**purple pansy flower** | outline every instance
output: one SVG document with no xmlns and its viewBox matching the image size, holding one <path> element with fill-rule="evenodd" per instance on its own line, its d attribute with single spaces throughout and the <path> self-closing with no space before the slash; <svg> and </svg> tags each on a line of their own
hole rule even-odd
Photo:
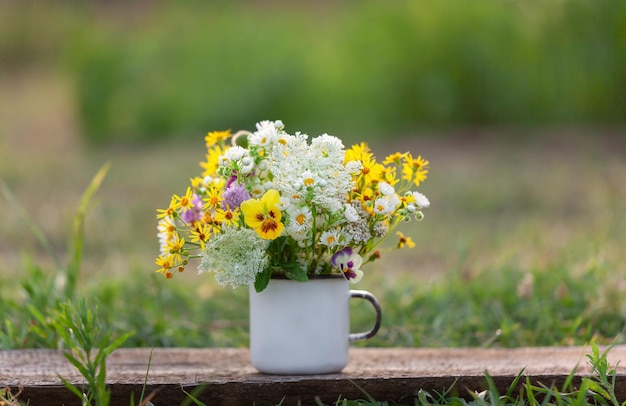
<svg viewBox="0 0 626 406">
<path fill-rule="evenodd" d="M 362 257 L 358 254 L 354 253 L 351 247 L 346 247 L 334 254 L 331 260 L 331 264 L 335 267 L 339 268 L 346 279 L 351 283 L 355 283 L 361 280 L 363 276 L 363 273 L 360 269 L 362 262 Z"/>
</svg>

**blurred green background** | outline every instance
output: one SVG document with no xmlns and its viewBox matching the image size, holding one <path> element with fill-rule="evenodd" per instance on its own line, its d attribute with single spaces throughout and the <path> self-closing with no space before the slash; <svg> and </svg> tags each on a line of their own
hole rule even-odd
<svg viewBox="0 0 626 406">
<path fill-rule="evenodd" d="M 184 137 L 211 129 L 246 128 L 258 120 L 278 117 L 293 127 L 312 133 L 324 132 L 347 134 L 353 137 L 412 133 L 417 130 L 465 127 L 624 123 L 626 114 L 626 3 L 612 0 L 526 1 L 477 0 L 470 2 L 419 1 L 269 2 L 104 2 L 9 2 L 3 5 L 0 21 L 0 58 L 3 70 L 18 69 L 34 64 L 57 68 L 70 77 L 82 137 L 96 141 Z"/>
<path fill-rule="evenodd" d="M 78 292 L 102 302 L 105 322 L 119 331 L 139 332 L 127 345 L 234 346 L 246 345 L 247 291 L 217 289 L 212 276 L 199 277 L 191 270 L 169 282 L 155 275 L 156 209 L 166 207 L 172 193 L 182 194 L 204 158 L 203 138 L 208 130 L 253 129 L 257 120 L 282 119 L 289 132 L 328 133 L 341 137 L 346 145 L 368 140 L 380 161 L 387 153 L 409 150 L 431 161 L 429 179 L 419 188 L 433 202 L 423 222 L 407 224 L 404 230 L 418 245 L 370 264 L 360 288 L 372 290 L 382 301 L 385 314 L 381 333 L 366 345 L 501 345 L 510 346 L 584 343 L 596 337 L 608 341 L 626 332 L 626 181 L 626 2 L 612 0 L 332 1 L 161 2 L 0 0 L 0 183 L 10 189 L 29 219 L 39 226 L 60 258 L 66 259 L 72 220 L 82 192 L 104 161 L 113 165 L 85 218 L 84 252 Z M 0 348 L 54 346 L 53 339 L 37 335 L 25 304 L 52 309 L 61 299 L 62 274 L 6 198 L 0 198 L 0 314 L 5 322 L 0 331 Z M 355 321 L 367 328 L 369 317 L 355 309 Z"/>
</svg>

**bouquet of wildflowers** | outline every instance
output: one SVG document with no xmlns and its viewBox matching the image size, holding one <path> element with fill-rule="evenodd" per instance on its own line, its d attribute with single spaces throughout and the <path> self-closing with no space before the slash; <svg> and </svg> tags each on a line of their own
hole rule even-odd
<svg viewBox="0 0 626 406">
<path fill-rule="evenodd" d="M 414 189 L 427 178 L 429 162 L 408 152 L 391 154 L 382 162 L 378 162 L 365 142 L 346 150 L 340 138 L 324 134 L 308 140 L 308 136 L 299 132 L 292 135 L 286 132 L 281 121 L 257 123 L 255 132 L 240 132 L 234 135 L 229 131 L 209 132 L 205 139 L 207 149 L 206 160 L 200 164 L 203 172 L 192 180 L 184 195 L 173 195 L 168 208 L 157 211 L 160 254 L 157 259 L 158 271 L 169 279 L 177 272 L 182 272 L 192 258 L 199 258 L 198 273 L 212 272 L 220 285 L 240 286 L 254 283 L 257 291 L 263 291 L 274 274 L 298 281 L 307 281 L 310 275 L 341 274 L 353 284 L 363 277 L 362 265 L 380 256 L 379 245 L 401 221 L 424 218 L 421 209 L 429 206 L 428 198 Z M 410 238 L 396 231 L 397 248 L 414 246 Z"/>
</svg>

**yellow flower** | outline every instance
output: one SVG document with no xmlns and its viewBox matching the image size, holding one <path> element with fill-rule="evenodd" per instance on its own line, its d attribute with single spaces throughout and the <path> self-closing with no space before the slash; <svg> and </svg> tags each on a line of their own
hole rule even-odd
<svg viewBox="0 0 626 406">
<path fill-rule="evenodd" d="M 211 176 L 216 174 L 219 166 L 219 157 L 226 151 L 219 146 L 216 145 L 207 151 L 206 156 L 206 161 L 199 164 L 204 170 L 201 177 Z"/>
<path fill-rule="evenodd" d="M 174 258 L 172 254 L 168 254 L 164 255 L 161 255 L 157 258 L 155 262 L 160 268 L 156 272 L 160 273 L 164 273 L 169 271 L 174 265 Z"/>
<path fill-rule="evenodd" d="M 232 210 L 228 206 L 225 210 L 220 208 L 216 209 L 215 220 L 226 225 L 238 226 L 240 221 L 239 208 Z"/>
<path fill-rule="evenodd" d="M 395 166 L 385 166 L 382 170 L 381 176 L 383 181 L 388 183 L 392 186 L 393 186 L 399 181 L 396 176 L 397 171 Z"/>
<path fill-rule="evenodd" d="M 388 155 L 383 162 L 384 165 L 399 164 L 404 156 L 406 154 L 398 152 L 395 152 L 395 153 Z"/>
<path fill-rule="evenodd" d="M 369 147 L 365 142 L 360 142 L 362 143 L 353 145 L 350 149 L 346 150 L 344 157 L 344 162 L 357 161 L 362 161 L 366 156 L 371 157 L 371 153 Z"/>
<path fill-rule="evenodd" d="M 206 136 L 205 137 L 205 141 L 207 149 L 211 148 L 213 146 L 218 143 L 231 137 L 231 129 L 224 131 L 214 131 L 208 132 Z"/>
<path fill-rule="evenodd" d="M 364 155 L 361 161 L 362 165 L 361 173 L 358 177 L 363 179 L 366 183 L 377 182 L 382 180 L 382 176 L 384 167 L 380 164 L 377 163 L 375 158 L 370 154 L 368 155 Z"/>
<path fill-rule="evenodd" d="M 203 186 L 204 181 L 203 178 L 199 177 L 195 177 L 190 179 L 191 187 L 195 190 L 196 190 L 202 186 Z"/>
<path fill-rule="evenodd" d="M 178 262 L 182 262 L 182 255 L 185 242 L 184 238 L 180 238 L 180 235 L 176 234 L 173 239 L 167 241 L 166 249 L 173 257 L 174 261 Z"/>
<path fill-rule="evenodd" d="M 411 238 L 406 236 L 401 232 L 397 231 L 396 234 L 398 236 L 399 240 L 398 244 L 398 248 L 403 248 L 406 246 L 410 248 L 416 247 L 415 246 L 415 244 Z"/>
<path fill-rule="evenodd" d="M 173 195 L 171 199 L 169 207 L 166 209 L 157 209 L 157 218 L 161 219 L 167 217 L 173 217 L 175 213 L 180 207 L 175 196 L 177 195 Z"/>
<path fill-rule="evenodd" d="M 184 196 L 173 195 L 173 199 L 175 199 L 178 205 L 178 207 L 188 210 L 194 207 L 194 204 L 192 203 L 193 195 L 191 188 L 192 187 L 188 187 Z"/>
<path fill-rule="evenodd" d="M 205 210 L 210 209 L 215 209 L 221 206 L 221 203 L 223 199 L 221 195 L 221 191 L 216 188 L 212 188 L 207 191 L 207 195 L 204 199 L 205 202 L 204 207 Z"/>
<path fill-rule="evenodd" d="M 191 242 L 200 244 L 201 249 L 204 250 L 206 241 L 209 239 L 211 232 L 211 228 L 208 224 L 202 223 L 198 223 L 195 229 L 191 231 L 191 237 L 192 235 Z"/>
<path fill-rule="evenodd" d="M 415 186 L 419 186 L 420 183 L 426 179 L 428 173 L 428 169 L 429 161 L 426 160 L 419 156 L 417 158 L 413 158 L 411 153 L 406 153 L 403 164 L 403 179 L 406 181 L 415 183 Z"/>
<path fill-rule="evenodd" d="M 282 214 L 278 207 L 280 200 L 280 196 L 278 191 L 271 189 L 264 194 L 261 199 L 250 199 L 242 203 L 240 207 L 245 219 L 245 223 L 255 231 L 261 238 L 269 240 L 276 239 L 282 232 L 285 226 L 281 222 Z"/>
</svg>

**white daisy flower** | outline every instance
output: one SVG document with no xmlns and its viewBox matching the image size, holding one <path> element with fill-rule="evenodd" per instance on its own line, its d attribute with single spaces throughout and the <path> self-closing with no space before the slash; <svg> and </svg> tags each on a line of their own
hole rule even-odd
<svg viewBox="0 0 626 406">
<path fill-rule="evenodd" d="M 326 246 L 331 247 L 337 246 L 340 242 L 340 236 L 338 232 L 332 230 L 328 230 L 328 231 L 323 232 L 320 238 L 319 243 Z"/>
<path fill-rule="evenodd" d="M 309 230 L 312 226 L 312 213 L 309 207 L 304 206 L 292 208 L 289 212 L 290 225 L 298 230 Z"/>
<path fill-rule="evenodd" d="M 379 187 L 379 191 L 385 196 L 388 196 L 396 192 L 393 186 L 386 182 L 380 182 L 378 186 Z"/>
<path fill-rule="evenodd" d="M 415 199 L 415 205 L 416 205 L 418 209 L 426 208 L 430 206 L 430 204 L 429 200 L 426 196 L 419 192 L 416 191 L 412 193 Z"/>
</svg>

